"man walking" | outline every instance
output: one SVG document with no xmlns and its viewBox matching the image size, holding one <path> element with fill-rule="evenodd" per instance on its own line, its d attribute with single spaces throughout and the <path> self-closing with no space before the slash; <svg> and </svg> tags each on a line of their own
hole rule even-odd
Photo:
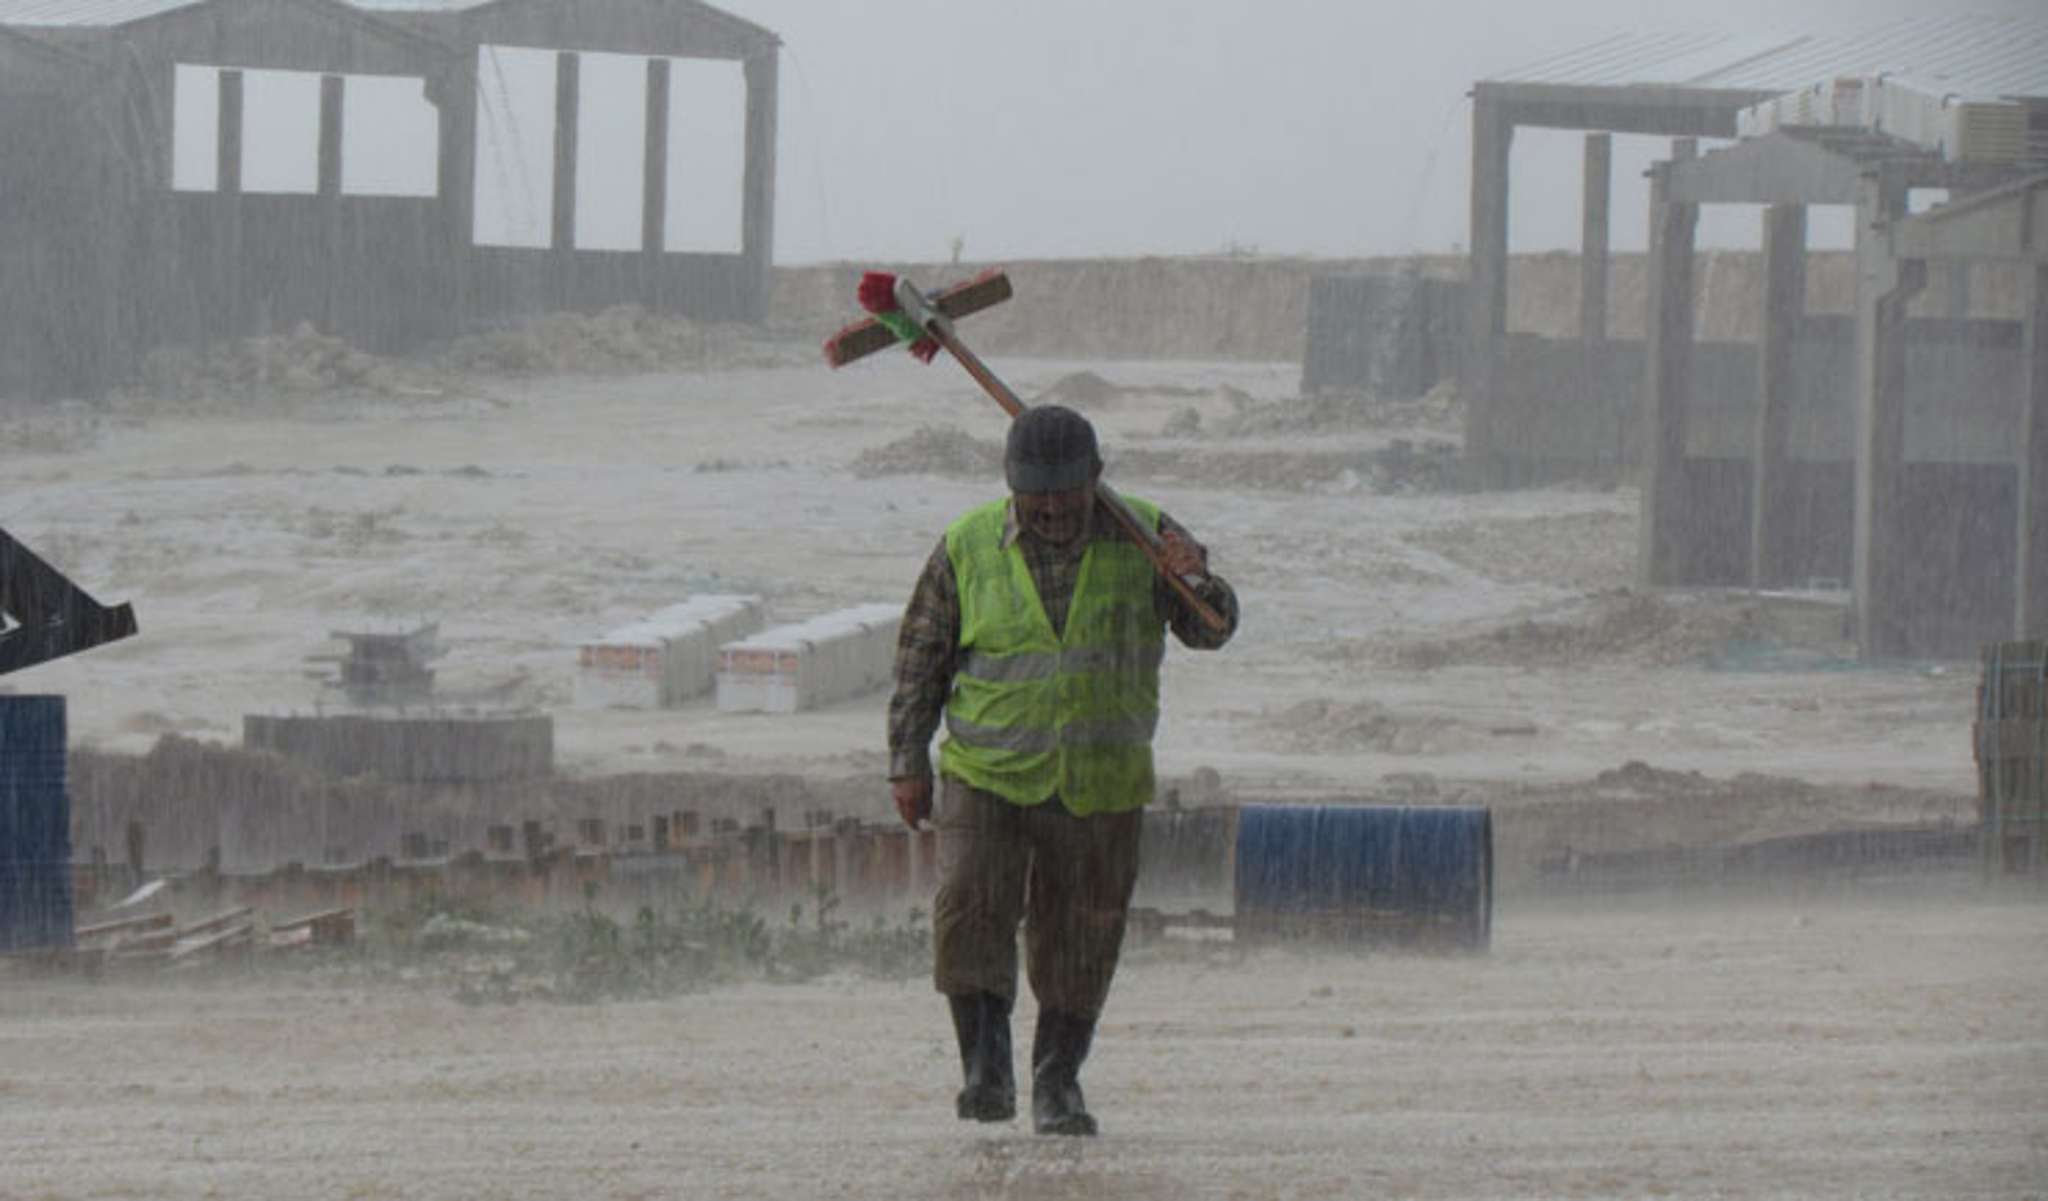
<svg viewBox="0 0 2048 1201">
<path fill-rule="evenodd" d="M 1026 972 L 1040 1010 L 1030 1058 L 1034 1128 L 1040 1134 L 1093 1135 L 1098 1131 L 1077 1081 L 1116 967 L 1138 866 L 1142 809 L 1155 792 L 1151 741 L 1158 714 L 1158 677 L 1167 627 L 1191 649 L 1215 649 L 1227 642 L 1237 626 L 1237 600 L 1227 582 L 1206 573 L 1206 551 L 1148 501 L 1124 498 L 1161 537 L 1168 566 L 1227 620 L 1222 631 L 1206 627 L 1099 506 L 1095 490 L 1102 468 L 1093 427 L 1072 409 L 1046 404 L 1026 409 L 1011 425 L 1004 459 L 1011 496 L 970 510 L 950 525 L 915 586 L 903 623 L 889 714 L 890 778 L 897 812 L 910 827 L 932 817 L 938 830 L 941 879 L 934 908 L 935 984 L 950 1004 L 965 1077 L 955 1106 L 960 1119 L 1007 1122 L 1016 1112 L 1009 1016 L 1017 993 L 1016 930 L 1024 924 Z M 937 811 L 929 746 L 943 711 L 948 731 L 939 755 Z"/>
</svg>

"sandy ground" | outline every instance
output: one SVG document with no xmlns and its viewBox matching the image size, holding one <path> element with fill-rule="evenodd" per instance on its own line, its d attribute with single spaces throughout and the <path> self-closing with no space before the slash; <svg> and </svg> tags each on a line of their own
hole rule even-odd
<svg viewBox="0 0 2048 1201">
<path fill-rule="evenodd" d="M 800 619 L 850 602 L 900 601 L 949 517 L 998 490 L 996 472 L 863 474 L 855 466 L 938 433 L 997 445 L 1002 416 L 958 371 L 894 356 L 835 373 L 817 367 L 480 384 L 481 394 L 407 402 L 325 399 L 93 420 L 69 440 L 18 438 L 8 453 L 0 522 L 105 600 L 133 601 L 144 636 L 35 670 L 10 685 L 69 694 L 77 744 L 141 752 L 165 731 L 236 742 L 243 713 L 306 712 L 337 697 L 306 676 L 332 629 L 397 630 L 438 620 L 452 653 L 437 666 L 452 701 L 486 695 L 555 712 L 560 763 L 581 772 L 720 766 L 733 770 L 879 769 L 883 697 L 875 694 L 795 718 L 717 714 L 708 701 L 669 713 L 580 712 L 570 708 L 576 642 L 700 590 L 759 591 L 776 619 Z M 1472 494 L 1374 491 L 1368 458 L 1397 438 L 1425 447 L 1452 439 L 1456 421 L 1373 426 L 1287 421 L 1299 371 L 1292 365 L 1017 361 L 996 364 L 1027 399 L 1059 386 L 1083 394 L 1106 439 L 1112 479 L 1163 504 L 1202 536 L 1244 600 L 1245 628 L 1225 654 L 1169 656 L 1160 757 L 1167 775 L 1213 767 L 1236 792 L 1361 792 L 1392 772 L 1510 781 L 1578 780 L 1629 760 L 1713 773 L 1748 771 L 1974 792 L 1969 742 L 1974 664 L 1711 670 L 1689 661 L 1711 645 L 1677 640 L 1670 652 L 1456 662 L 1419 671 L 1386 658 L 1405 641 L 1463 636 L 1528 619 L 1572 621 L 1591 597 L 1629 584 L 1635 535 L 1633 492 L 1579 488 Z M 1070 386 L 1084 368 L 1115 385 L 1107 394 Z M 1344 716 L 1378 721 L 1378 736 L 1361 738 Z"/>
<path fill-rule="evenodd" d="M 466 1007 L 433 992 L 340 986 L 291 970 L 209 983 L 0 981 L 0 1197 L 682 1198 L 739 1197 L 1007 1198 L 1696 1197 L 2025 1198 L 2048 1194 L 2048 1051 L 2038 902 L 1925 895 L 1838 900 L 1657 903 L 1507 911 L 1486 957 L 1330 956 L 1161 944 L 1135 950 L 1121 976 L 1085 1083 L 1106 1133 L 1094 1142 L 1036 1139 L 1022 1127 L 966 1127 L 949 1112 L 955 1071 L 939 1002 L 926 985 L 833 978 L 802 985 L 748 985 L 660 1002 Z"/>
<path fill-rule="evenodd" d="M 1868 889 L 1793 902 L 1504 899 L 1485 957 L 1348 956 L 1161 945 L 1133 953 L 1087 1081 L 1109 1137 L 1082 1146 L 960 1126 L 950 1118 L 951 1058 L 940 1004 L 920 981 L 748 985 L 659 1002 L 465 1007 L 440 992 L 268 969 L 249 976 L 84 981 L 0 976 L 0 1197 L 1533 1197 L 2037 1197 L 2048 1195 L 2048 967 L 2039 904 L 1945 876 L 1909 896 Z M 941 451 L 997 441 L 1001 417 L 955 372 L 893 358 L 834 374 L 815 367 L 482 384 L 449 398 L 232 402 L 177 416 L 148 408 L 5 430 L 0 523 L 105 600 L 134 602 L 145 634 L 11 679 L 13 689 L 68 693 L 75 743 L 140 753 L 166 732 L 233 743 L 244 713 L 306 712 L 334 698 L 306 673 L 330 632 L 440 622 L 452 651 L 438 667 L 452 704 L 485 699 L 552 711 L 564 769 L 793 772 L 880 780 L 883 696 L 793 717 L 571 709 L 575 642 L 699 590 L 758 590 L 778 620 L 903 596 L 947 519 L 995 491 L 996 475 L 950 470 Z M 1968 816 L 1974 664 L 1852 665 L 1829 657 L 1824 636 L 1797 653 L 1718 654 L 1743 644 L 1727 598 L 1667 598 L 1685 620 L 1661 623 L 1626 593 L 1635 541 L 1634 493 L 1585 487 L 1479 494 L 1378 488 L 1388 446 L 1449 440 L 1457 425 L 1423 409 L 1362 425 L 1293 406 L 1294 365 L 998 361 L 1020 393 L 1073 392 L 1103 427 L 1114 481 L 1161 502 L 1203 536 L 1244 599 L 1245 629 L 1224 653 L 1170 655 L 1159 761 L 1168 780 L 1240 796 L 1476 796 L 1512 819 L 1541 810 L 1597 848 Z"/>
</svg>

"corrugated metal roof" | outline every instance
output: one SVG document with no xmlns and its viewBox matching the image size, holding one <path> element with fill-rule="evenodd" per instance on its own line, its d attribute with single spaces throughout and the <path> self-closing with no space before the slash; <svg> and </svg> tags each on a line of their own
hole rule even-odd
<svg viewBox="0 0 2048 1201">
<path fill-rule="evenodd" d="M 390 12 L 415 14 L 458 13 L 481 7 L 496 0 L 349 0 L 357 7 L 374 12 Z"/>
<path fill-rule="evenodd" d="M 450 15 L 468 12 L 496 3 L 500 0 L 344 0 L 356 7 L 373 13 L 418 16 Z M 670 0 L 674 4 L 696 10 L 706 16 L 765 39 L 780 41 L 775 34 L 764 27 L 699 0 Z"/>
<path fill-rule="evenodd" d="M 1900 75 L 1971 98 L 2017 97 L 2048 98 L 2048 15 L 2023 17 L 1965 14 L 1952 16 L 1915 16 L 1859 30 L 1832 30 L 1820 33 L 1622 33 L 1498 76 L 1486 82 L 1607 86 L 1656 85 L 1751 91 L 1789 92 L 1838 75 Z"/>
<path fill-rule="evenodd" d="M 0 25 L 29 28 L 99 28 L 119 26 L 179 9 L 196 6 L 206 0 L 0 0 Z"/>
<path fill-rule="evenodd" d="M 91 29 L 115 27 L 180 9 L 197 6 L 208 0 L 0 0 L 0 27 Z M 462 13 L 479 8 L 498 0 L 342 0 L 353 7 L 371 13 L 389 15 L 405 14 L 422 15 Z M 697 0 L 675 0 L 710 17 L 768 40 L 779 40 L 772 31 Z"/>
</svg>

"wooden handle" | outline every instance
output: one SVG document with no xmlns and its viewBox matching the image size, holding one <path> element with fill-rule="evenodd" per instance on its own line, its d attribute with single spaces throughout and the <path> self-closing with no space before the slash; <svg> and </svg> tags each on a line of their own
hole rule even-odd
<svg viewBox="0 0 2048 1201">
<path fill-rule="evenodd" d="M 1169 586 L 1209 629 L 1220 633 L 1228 629 L 1228 619 L 1205 601 L 1188 582 L 1166 564 L 1163 541 L 1138 516 L 1107 483 L 1097 480 L 1097 497 Z M 926 331 L 964 367 L 972 378 L 1014 419 L 1027 407 L 952 331 L 949 323 L 941 318 L 925 322 Z"/>
</svg>

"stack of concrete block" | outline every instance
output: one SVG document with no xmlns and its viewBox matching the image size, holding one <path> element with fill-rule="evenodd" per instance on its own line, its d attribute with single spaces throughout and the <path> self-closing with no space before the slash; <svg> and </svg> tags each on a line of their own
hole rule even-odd
<svg viewBox="0 0 2048 1201">
<path fill-rule="evenodd" d="M 670 708 L 713 689 L 720 647 L 762 629 L 766 621 L 761 598 L 753 595 L 706 594 L 667 608 L 621 627 L 579 647 L 574 699 L 578 708 Z"/>
<path fill-rule="evenodd" d="M 717 676 L 717 706 L 720 711 L 788 713 L 820 706 L 883 687 L 892 680 L 895 648 L 903 613 L 902 605 L 878 603 L 855 606 L 795 624 L 776 627 L 723 646 Z"/>
</svg>

